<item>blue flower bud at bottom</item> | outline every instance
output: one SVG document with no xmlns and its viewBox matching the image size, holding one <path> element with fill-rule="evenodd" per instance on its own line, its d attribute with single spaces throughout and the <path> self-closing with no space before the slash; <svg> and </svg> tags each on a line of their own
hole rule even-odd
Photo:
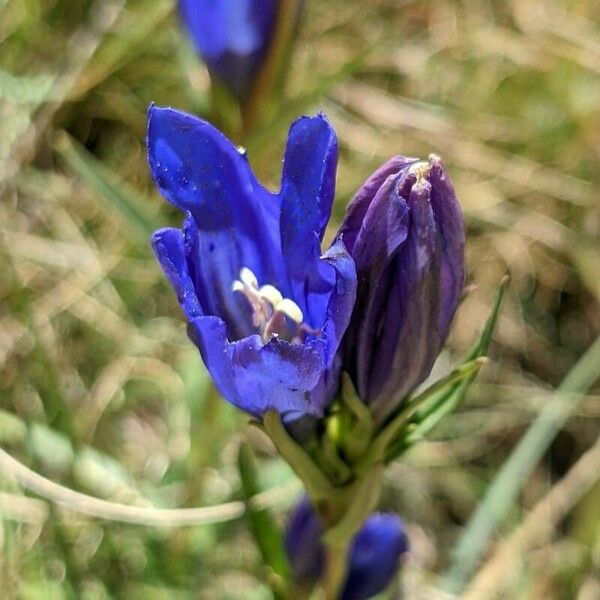
<svg viewBox="0 0 600 600">
<path fill-rule="evenodd" d="M 409 551 L 409 543 L 403 522 L 397 515 L 388 513 L 374 513 L 365 522 L 363 526 L 353 539 L 349 552 L 349 560 L 346 578 L 340 598 L 344 600 L 366 600 L 383 591 L 391 582 L 399 566 L 401 557 Z M 323 574 L 326 559 L 324 546 L 321 540 L 322 526 L 309 500 L 305 496 L 297 506 L 289 522 L 285 538 L 286 550 L 290 559 L 295 583 L 304 588 L 314 585 Z"/>
</svg>

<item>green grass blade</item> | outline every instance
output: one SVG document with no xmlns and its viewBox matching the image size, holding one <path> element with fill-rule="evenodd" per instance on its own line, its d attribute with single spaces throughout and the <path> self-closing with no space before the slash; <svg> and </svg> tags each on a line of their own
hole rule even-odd
<svg viewBox="0 0 600 600">
<path fill-rule="evenodd" d="M 55 143 L 55 148 L 68 167 L 112 206 L 119 212 L 130 228 L 143 243 L 147 244 L 149 236 L 160 226 L 147 214 L 140 207 L 147 203 L 132 189 L 123 182 L 119 180 L 96 160 L 89 152 L 79 145 L 64 132 L 57 136 Z"/>
<path fill-rule="evenodd" d="M 475 569 L 478 559 L 494 531 L 512 506 L 530 474 L 544 454 L 587 390 L 600 377 L 600 336 L 584 354 L 561 382 L 554 397 L 543 409 L 524 435 L 491 484 L 468 524 L 456 547 L 451 564 L 444 578 L 445 587 L 450 591 L 459 592 L 464 586 Z"/>
<path fill-rule="evenodd" d="M 244 498 L 247 506 L 246 515 L 251 531 L 262 556 L 265 565 L 271 568 L 277 577 L 271 582 L 275 599 L 283 599 L 285 595 L 283 588 L 290 575 L 290 568 L 283 542 L 281 532 L 270 511 L 263 508 L 255 508 L 250 500 L 260 492 L 253 453 L 248 443 L 242 443 L 239 450 L 238 459 L 238 465 Z"/>
</svg>

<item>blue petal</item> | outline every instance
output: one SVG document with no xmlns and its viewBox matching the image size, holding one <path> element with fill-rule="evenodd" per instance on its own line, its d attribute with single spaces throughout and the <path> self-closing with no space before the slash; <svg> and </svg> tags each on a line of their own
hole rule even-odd
<svg viewBox="0 0 600 600">
<path fill-rule="evenodd" d="M 356 270 L 354 262 L 347 250 L 342 239 L 338 239 L 322 257 L 322 261 L 330 267 L 335 273 L 335 284 L 332 289 L 329 296 L 324 329 L 324 337 L 327 341 L 328 349 L 326 360 L 328 365 L 332 361 L 350 321 L 356 298 L 357 280 Z"/>
<path fill-rule="evenodd" d="M 380 318 L 370 317 L 385 334 L 371 351 L 366 351 L 365 356 L 370 355 L 369 363 L 363 358 L 358 369 L 369 370 L 369 392 L 372 410 L 378 422 L 382 422 L 401 400 L 427 377 L 436 359 L 441 345 L 438 327 L 439 305 L 439 261 L 438 230 L 429 198 L 431 187 L 427 181 L 413 185 L 409 196 L 410 218 L 409 233 L 390 270 L 391 281 L 384 299 L 386 309 L 378 312 Z"/>
<path fill-rule="evenodd" d="M 202 245 L 202 236 L 192 215 L 188 212 L 184 221 L 183 230 L 188 268 L 194 283 L 195 290 L 204 314 L 218 316 L 226 320 L 228 339 L 232 340 L 239 339 L 257 333 L 252 323 L 251 310 L 247 301 L 241 294 L 232 292 L 231 281 L 215 279 L 215 266 L 212 262 L 211 256 L 214 252 L 214 248 L 209 244 L 207 253 L 206 244 Z M 236 261 L 228 264 L 224 270 L 237 276 L 239 269 Z M 224 261 L 226 257 L 222 256 L 220 260 Z"/>
<path fill-rule="evenodd" d="M 239 408 L 257 417 L 262 416 L 268 409 L 274 409 L 286 420 L 290 421 L 308 414 L 322 415 L 322 408 L 313 401 L 311 392 L 317 385 L 325 368 L 319 352 L 310 345 L 294 344 L 273 338 L 264 346 L 258 334 L 232 343 L 228 342 L 225 324 L 218 317 L 201 317 L 191 322 L 188 329 L 191 339 L 199 348 L 204 361 L 220 392 L 226 399 Z"/>
<path fill-rule="evenodd" d="M 204 121 L 179 111 L 151 106 L 149 113 L 148 140 L 149 162 L 153 176 L 163 196 L 178 208 L 191 214 L 198 229 L 196 265 L 200 265 L 195 277 L 202 279 L 203 288 L 215 287 L 217 296 L 225 297 L 229 292 L 232 281 L 238 277 L 241 266 L 249 267 L 263 283 L 284 283 L 282 293 L 288 295 L 284 266 L 281 257 L 279 230 L 280 202 L 278 196 L 270 193 L 257 182 L 245 157 L 216 129 Z M 235 319 L 228 306 L 217 305 L 205 306 L 205 311 L 228 320 Z"/>
<path fill-rule="evenodd" d="M 151 242 L 156 256 L 164 272 L 176 293 L 180 304 L 187 319 L 192 320 L 202 315 L 203 311 L 195 291 L 194 284 L 189 272 L 186 258 L 184 237 L 181 230 L 172 228 L 165 228 L 157 231 L 152 235 Z"/>
<path fill-rule="evenodd" d="M 361 188 L 348 208 L 340 234 L 355 261 L 360 284 L 352 320 L 343 341 L 344 368 L 351 374 L 361 398 L 369 404 L 377 424 L 383 422 L 399 403 L 427 377 L 439 352 L 458 302 L 464 280 L 464 229 L 459 204 L 439 157 L 431 156 L 428 165 L 409 171 L 415 160 L 396 157 L 381 167 Z"/>
<path fill-rule="evenodd" d="M 324 115 L 320 114 L 314 117 L 302 117 L 293 123 L 290 129 L 285 154 L 280 195 L 282 204 L 280 226 L 282 251 L 294 292 L 294 298 L 301 303 L 304 292 L 305 281 L 319 254 L 318 248 L 330 216 L 335 189 L 335 176 L 337 161 L 337 139 L 334 130 Z"/>
<path fill-rule="evenodd" d="M 371 199 L 366 209 L 361 205 L 353 204 L 354 210 L 350 212 L 351 220 L 345 219 L 342 229 L 343 241 L 350 237 L 353 244 L 352 256 L 355 262 L 360 284 L 355 307 L 353 321 L 349 328 L 344 344 L 346 368 L 354 379 L 359 395 L 366 403 L 372 401 L 370 384 L 373 361 L 372 357 L 376 350 L 377 335 L 381 335 L 380 320 L 388 301 L 387 294 L 390 282 L 381 282 L 382 276 L 388 275 L 386 270 L 408 235 L 409 211 L 406 200 L 403 196 L 405 184 L 414 182 L 404 171 L 399 175 L 389 175 Z M 351 223 L 358 208 L 363 215 L 360 228 L 357 232 L 345 223 Z"/>
</svg>

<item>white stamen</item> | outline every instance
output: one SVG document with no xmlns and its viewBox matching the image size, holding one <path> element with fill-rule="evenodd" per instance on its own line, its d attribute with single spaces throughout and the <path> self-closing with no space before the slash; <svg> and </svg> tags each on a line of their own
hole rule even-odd
<svg viewBox="0 0 600 600">
<path fill-rule="evenodd" d="M 301 324 L 303 321 L 303 314 L 301 310 L 297 304 L 292 300 L 287 298 L 283 298 L 275 307 L 275 310 L 284 314 L 297 324 Z"/>
<path fill-rule="evenodd" d="M 240 271 L 240 275 L 239 276 L 242 283 L 248 287 L 258 289 L 258 281 L 255 275 L 252 270 L 247 267 L 243 267 Z"/>
<path fill-rule="evenodd" d="M 269 302 L 275 308 L 283 299 L 282 295 L 277 288 L 269 284 L 266 284 L 261 287 L 259 291 L 259 295 L 265 300 Z"/>
<path fill-rule="evenodd" d="M 261 334 L 263 340 L 266 344 L 272 337 L 279 337 L 297 343 L 302 343 L 303 334 L 307 333 L 319 335 L 317 331 L 311 329 L 307 324 L 303 323 L 304 317 L 301 309 L 293 300 L 284 297 L 276 287 L 270 284 L 266 284 L 259 288 L 257 277 L 249 267 L 243 267 L 240 271 L 239 280 L 234 280 L 231 287 L 233 292 L 241 292 L 247 299 L 252 310 L 252 322 Z"/>
</svg>

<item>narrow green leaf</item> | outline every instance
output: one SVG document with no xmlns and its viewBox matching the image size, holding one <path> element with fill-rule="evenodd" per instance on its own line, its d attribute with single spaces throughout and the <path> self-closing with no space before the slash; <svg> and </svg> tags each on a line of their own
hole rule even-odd
<svg viewBox="0 0 600 600">
<path fill-rule="evenodd" d="M 388 445 L 391 449 L 386 458 L 386 463 L 394 459 L 399 449 L 403 451 L 421 439 L 461 402 L 469 387 L 474 380 L 481 368 L 487 361 L 487 357 L 481 356 L 465 363 L 453 371 L 446 377 L 431 386 L 431 390 L 427 390 L 415 398 L 407 407 L 406 414 L 402 413 L 394 422 L 396 432 L 400 431 L 401 426 L 409 426 L 406 435 Z M 418 411 L 420 407 L 428 409 L 422 405 L 433 404 L 434 408 L 422 422 L 419 418 Z M 411 418 L 413 414 L 416 418 Z"/>
<path fill-rule="evenodd" d="M 5 98 L 14 102 L 19 105 L 24 105 L 35 108 L 47 100 L 52 99 L 51 94 L 55 80 L 55 76 L 50 74 L 26 75 L 16 76 L 4 70 L 0 69 L 0 98 Z"/>
<path fill-rule="evenodd" d="M 61 132 L 55 139 L 54 147 L 70 169 L 84 181 L 121 214 L 124 220 L 143 243 L 147 244 L 149 236 L 160 226 L 139 207 L 149 204 L 136 192 L 104 167 L 86 150 L 80 146 L 65 132 Z"/>
<path fill-rule="evenodd" d="M 461 591 L 476 567 L 477 561 L 493 532 L 503 519 L 513 504 L 527 479 L 579 402 L 588 389 L 600 377 L 600 336 L 577 362 L 562 381 L 551 401 L 545 405 L 495 477 L 460 538 L 453 554 L 453 560 L 445 576 L 445 588 L 455 592 Z"/>
<path fill-rule="evenodd" d="M 444 417 L 453 412 L 462 401 L 483 363 L 476 364 L 487 352 L 498 315 L 504 293 L 509 282 L 509 277 L 505 276 L 501 282 L 490 314 L 479 339 L 461 366 L 446 378 L 435 384 L 423 393 L 427 395 L 426 401 L 407 426 L 406 435 L 391 443 L 386 454 L 386 463 L 396 459 L 410 447 L 428 435 Z M 473 369 L 464 369 L 469 365 L 478 365 Z M 465 376 L 460 376 L 462 370 Z"/>
<path fill-rule="evenodd" d="M 258 509 L 252 504 L 251 499 L 260 492 L 254 457 L 250 446 L 246 443 L 241 443 L 238 455 L 238 466 L 244 499 L 246 503 L 246 516 L 253 536 L 259 549 L 264 562 L 278 577 L 272 584 L 274 596 L 281 599 L 286 595 L 281 593 L 281 588 L 290 575 L 290 567 L 285 550 L 281 532 L 269 510 L 264 508 Z"/>
<path fill-rule="evenodd" d="M 33 456 L 48 468 L 53 470 L 66 472 L 72 466 L 75 456 L 74 450 L 70 440 L 62 433 L 53 429 L 42 423 L 35 423 L 30 427 L 29 434 L 29 443 Z"/>
<path fill-rule="evenodd" d="M 388 462 L 395 459 L 409 447 L 429 434 L 439 423 L 445 417 L 456 409 L 463 400 L 479 369 L 477 369 L 436 395 L 417 413 L 412 421 L 413 429 L 400 443 L 392 447 L 387 457 Z M 506 275 L 501 282 L 490 314 L 478 341 L 467 357 L 464 364 L 467 364 L 483 357 L 487 352 L 497 320 L 505 291 L 510 280 Z"/>
</svg>

